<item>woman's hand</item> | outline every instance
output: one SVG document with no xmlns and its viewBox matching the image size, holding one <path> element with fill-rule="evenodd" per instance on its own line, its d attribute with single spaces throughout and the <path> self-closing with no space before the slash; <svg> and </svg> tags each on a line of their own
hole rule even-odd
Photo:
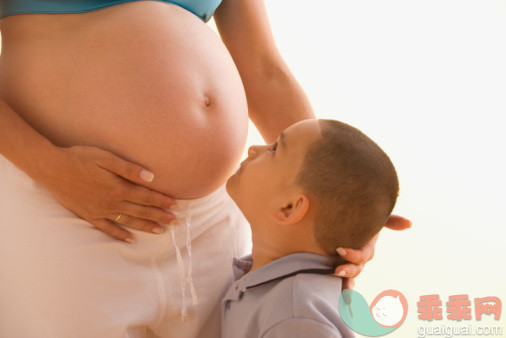
<svg viewBox="0 0 506 338">
<path fill-rule="evenodd" d="M 360 274 L 364 267 L 365 263 L 372 259 L 374 255 L 375 247 L 376 242 L 379 236 L 378 232 L 362 249 L 358 250 L 349 248 L 339 248 L 336 250 L 340 256 L 350 263 L 341 265 L 336 268 L 335 274 L 342 277 L 346 277 L 343 281 L 343 289 L 351 289 L 354 285 L 354 278 Z M 407 219 L 397 215 L 391 215 L 384 226 L 397 231 L 406 229 L 411 227 L 412 223 Z"/>
<path fill-rule="evenodd" d="M 153 174 L 136 164 L 124 160 L 110 152 L 95 147 L 83 146 L 73 146 L 68 148 L 58 148 L 57 155 L 54 163 L 42 170 L 38 181 L 50 190 L 56 199 L 64 206 L 102 231 L 116 238 L 133 243 L 133 238 L 131 233 L 118 224 L 128 225 L 133 228 L 150 232 L 160 233 L 164 231 L 158 223 L 166 224 L 176 219 L 175 215 L 162 209 L 166 209 L 177 203 L 171 198 L 132 182 L 150 182 L 153 178 Z"/>
</svg>

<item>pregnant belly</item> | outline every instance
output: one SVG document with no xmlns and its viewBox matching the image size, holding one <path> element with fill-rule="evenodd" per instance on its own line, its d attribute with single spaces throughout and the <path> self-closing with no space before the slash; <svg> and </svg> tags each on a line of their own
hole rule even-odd
<svg viewBox="0 0 506 338">
<path fill-rule="evenodd" d="M 118 5 L 87 13 L 58 15 L 17 15 L 4 18 L 0 23 L 4 43 L 0 65 L 0 83 L 3 87 L 3 98 L 33 127 L 59 146 L 88 145 L 100 147 L 147 168 L 156 174 L 154 181 L 145 185 L 177 198 L 195 198 L 208 194 L 224 184 L 239 162 L 245 146 L 248 126 L 247 103 L 241 80 L 231 57 L 221 40 L 209 27 L 188 11 L 168 3 L 142 1 Z"/>
</svg>

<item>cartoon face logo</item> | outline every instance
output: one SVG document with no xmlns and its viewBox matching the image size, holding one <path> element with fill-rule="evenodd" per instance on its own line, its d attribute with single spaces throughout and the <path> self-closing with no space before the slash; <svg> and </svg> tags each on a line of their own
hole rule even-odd
<svg viewBox="0 0 506 338">
<path fill-rule="evenodd" d="M 395 298 L 391 296 L 384 296 L 378 300 L 376 304 L 371 304 L 371 312 L 376 322 L 385 327 L 396 327 L 399 322 L 401 322 L 404 313 L 402 304 L 399 298 L 399 296 Z"/>
<path fill-rule="evenodd" d="M 398 327 L 403 322 L 407 312 L 407 301 L 403 294 L 395 290 L 386 290 L 377 295 L 373 302 L 371 303 L 370 310 L 375 321 L 383 327 Z"/>
</svg>

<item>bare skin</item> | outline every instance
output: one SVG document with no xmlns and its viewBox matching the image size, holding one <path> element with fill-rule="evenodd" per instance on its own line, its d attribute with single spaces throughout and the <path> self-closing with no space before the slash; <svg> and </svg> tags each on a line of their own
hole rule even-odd
<svg viewBox="0 0 506 338">
<path fill-rule="evenodd" d="M 121 240 L 132 239 L 132 235 L 123 225 L 152 232 L 175 217 L 166 209 L 175 203 L 173 198 L 196 198 L 212 192 L 225 182 L 239 162 L 245 145 L 248 117 L 252 119 L 267 143 L 272 142 L 283 129 L 300 120 L 315 117 L 306 96 L 281 58 L 273 40 L 263 2 L 224 0 L 214 15 L 221 38 L 191 13 L 175 5 L 153 1 L 132 2 L 78 14 L 45 14 L 13 15 L 1 19 L 2 49 L 0 62 L 0 153 L 53 193 L 60 203 L 104 232 Z M 363 257 L 344 257 L 359 267 L 372 257 L 371 250 L 366 248 Z M 144 169 L 155 175 L 151 181 L 140 176 Z"/>
<path fill-rule="evenodd" d="M 53 143 L 61 147 L 80 145 L 99 147 L 140 165 L 154 173 L 154 181 L 142 185 L 175 198 L 196 198 L 212 192 L 224 183 L 240 159 L 245 145 L 248 119 L 246 97 L 239 74 L 228 51 L 217 35 L 193 14 L 175 5 L 158 2 L 130 2 L 96 11 L 67 15 L 15 15 L 4 18 L 1 25 L 4 47 L 2 54 L 2 80 L 5 84 L 4 99 L 22 118 Z"/>
<path fill-rule="evenodd" d="M 110 230 L 115 224 L 111 221 L 120 215 L 123 224 L 151 231 L 159 226 L 155 222 L 166 223 L 175 218 L 170 213 L 159 209 L 173 204 L 172 198 L 196 198 L 212 192 L 224 183 L 239 161 L 246 142 L 248 118 L 245 92 L 238 72 L 230 55 L 218 36 L 193 14 L 177 6 L 165 3 L 144 1 L 123 4 L 96 11 L 66 15 L 13 15 L 0 20 L 3 46 L 0 66 L 2 98 L 23 120 L 64 152 L 51 152 L 51 163 L 58 164 L 59 169 L 42 175 L 35 169 L 33 176 L 48 187 L 62 204 L 100 228 Z M 120 158 L 140 165 L 134 171 L 138 173 L 143 167 L 155 175 L 150 183 L 137 178 L 136 183 L 152 190 L 152 194 L 128 184 L 111 173 L 117 173 L 114 167 L 126 168 L 125 164 L 114 164 L 107 153 L 81 146 L 96 147 L 110 152 Z M 132 237 L 127 230 L 117 227 L 113 236 L 124 239 Z M 87 178 L 79 180 L 60 174 L 65 170 Z M 54 172 L 61 181 L 55 183 Z M 163 199 L 159 193 L 171 196 Z"/>
</svg>

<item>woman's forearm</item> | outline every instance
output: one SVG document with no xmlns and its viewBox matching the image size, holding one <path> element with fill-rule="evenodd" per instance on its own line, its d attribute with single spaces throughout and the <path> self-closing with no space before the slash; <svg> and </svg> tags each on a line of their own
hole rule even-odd
<svg viewBox="0 0 506 338">
<path fill-rule="evenodd" d="M 34 129 L 24 120 L 4 101 L 0 99 L 0 153 L 19 168 L 25 172 L 32 178 L 37 181 L 41 180 L 41 175 L 44 169 L 44 163 L 51 163 L 53 157 L 56 153 L 57 147 Z"/>
<path fill-rule="evenodd" d="M 272 70 L 268 74 L 258 78 L 255 85 L 251 84 L 249 88 L 245 85 L 249 109 L 249 117 L 255 125 L 267 144 L 276 140 L 280 133 L 289 126 L 297 122 L 305 119 L 316 118 L 307 96 L 302 88 L 286 65 L 283 62 L 281 65 L 273 66 Z"/>
<path fill-rule="evenodd" d="M 217 28 L 223 41 L 230 53 L 238 70 L 245 89 L 248 103 L 249 116 L 267 143 L 273 142 L 285 128 L 299 121 L 315 117 L 308 98 L 284 61 L 277 48 L 270 26 L 264 1 L 247 1 L 223 0 L 214 15 Z"/>
</svg>

